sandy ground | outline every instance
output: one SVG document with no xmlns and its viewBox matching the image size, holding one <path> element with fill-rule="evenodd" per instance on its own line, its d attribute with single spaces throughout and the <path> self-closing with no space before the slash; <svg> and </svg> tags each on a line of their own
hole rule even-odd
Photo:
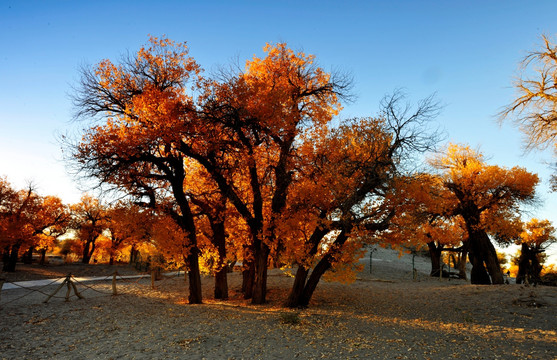
<svg viewBox="0 0 557 360">
<path fill-rule="evenodd" d="M 215 301 L 212 297 L 213 278 L 203 278 L 205 305 L 186 305 L 183 300 L 187 297 L 187 285 L 183 276 L 166 278 L 156 282 L 156 289 L 150 289 L 150 279 L 120 280 L 117 285 L 119 296 L 111 296 L 111 281 L 77 284 L 85 299 L 65 301 L 65 288 L 47 303 L 42 302 L 57 286 L 50 286 L 31 293 L 26 290 L 3 290 L 0 299 L 0 359 L 295 359 L 453 359 L 557 359 L 557 288 L 516 285 L 490 286 L 474 286 L 460 280 L 440 280 L 427 277 L 429 266 L 427 259 L 415 258 L 418 280 L 413 280 L 410 254 L 399 258 L 391 251 L 381 249 L 373 254 L 372 274 L 369 273 L 369 257 L 363 258 L 366 268 L 351 285 L 323 282 L 319 284 L 310 307 L 303 310 L 290 310 L 280 307 L 293 280 L 276 269 L 271 271 L 268 282 L 268 304 L 252 307 L 239 293 L 241 278 L 239 273 L 230 273 L 231 298 L 227 301 Z M 110 275 L 114 268 L 91 268 L 82 266 L 81 271 L 71 268 L 76 275 Z M 133 273 L 133 269 L 120 267 L 119 273 Z M 63 276 L 68 268 L 58 270 Z"/>
</svg>

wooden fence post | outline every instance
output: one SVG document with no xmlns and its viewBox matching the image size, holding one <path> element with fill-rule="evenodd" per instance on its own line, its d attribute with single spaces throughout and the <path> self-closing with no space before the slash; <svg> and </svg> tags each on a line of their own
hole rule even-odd
<svg viewBox="0 0 557 360">
<path fill-rule="evenodd" d="M 112 290 L 113 294 L 111 295 L 115 296 L 117 295 L 116 280 L 117 274 L 118 274 L 116 270 L 113 275 L 112 284 Z"/>
<path fill-rule="evenodd" d="M 441 263 L 440 268 L 439 277 L 439 281 L 442 281 L 443 272 L 445 265 L 444 263 Z"/>
<path fill-rule="evenodd" d="M 71 280 L 70 278 L 69 283 L 71 283 L 72 289 L 73 287 L 74 292 L 79 299 L 84 299 L 84 297 L 79 293 L 75 284 L 75 282 L 71 281 Z"/>
<path fill-rule="evenodd" d="M 66 278 L 66 282 L 67 290 L 65 298 L 65 301 L 68 302 L 69 300 L 70 295 L 71 291 L 71 275 L 68 275 Z"/>
<path fill-rule="evenodd" d="M 66 277 L 66 278 L 54 292 L 50 295 L 47 298 L 44 302 L 45 303 L 47 303 L 61 288 L 65 285 L 68 280 L 68 277 Z"/>
</svg>

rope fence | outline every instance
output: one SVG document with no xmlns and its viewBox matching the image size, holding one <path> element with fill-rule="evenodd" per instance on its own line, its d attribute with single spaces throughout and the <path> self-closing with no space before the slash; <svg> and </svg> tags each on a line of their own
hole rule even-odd
<svg viewBox="0 0 557 360">
<path fill-rule="evenodd" d="M 19 282 L 12 282 L 0 277 L 0 307 L 7 305 L 32 295 L 40 294 L 46 297 L 42 302 L 47 303 L 52 299 L 64 299 L 67 303 L 71 298 L 85 299 L 84 292 L 91 291 L 106 296 L 115 296 L 127 293 L 122 291 L 122 287 L 118 288 L 117 283 L 119 281 L 129 285 L 149 286 L 140 282 L 150 277 L 150 289 L 156 289 L 155 282 L 160 286 L 166 282 L 174 279 L 179 276 L 184 275 L 185 271 L 180 269 L 170 273 L 164 274 L 152 268 L 150 274 L 123 276 L 116 271 L 112 274 L 105 277 L 91 278 L 77 278 L 71 274 L 68 274 L 64 277 L 53 279 L 46 284 L 38 286 L 24 286 Z M 7 301 L 3 301 L 7 293 L 15 290 L 24 290 L 27 292 Z M 110 290 L 99 290 L 99 284 L 104 286 L 109 279 L 111 282 Z M 51 287 L 56 284 L 60 284 L 52 291 L 48 293 L 47 288 Z M 66 290 L 65 295 L 58 295 L 65 288 Z M 5 284 L 10 284 L 9 289 L 3 289 Z"/>
</svg>

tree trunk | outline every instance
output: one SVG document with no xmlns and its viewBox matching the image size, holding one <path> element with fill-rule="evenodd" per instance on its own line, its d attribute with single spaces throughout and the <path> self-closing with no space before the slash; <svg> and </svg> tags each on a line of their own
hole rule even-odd
<svg viewBox="0 0 557 360">
<path fill-rule="evenodd" d="M 462 249 L 459 255 L 458 263 L 459 277 L 461 279 L 467 280 L 466 264 L 468 255 L 469 244 L 468 240 L 463 243 Z"/>
<path fill-rule="evenodd" d="M 472 265 L 471 282 L 473 284 L 503 284 L 504 282 L 503 276 L 496 253 L 495 249 L 485 231 L 481 230 L 477 230 L 472 227 L 468 228 L 470 249 L 469 258 Z"/>
<path fill-rule="evenodd" d="M 536 249 L 531 249 L 531 283 L 536 284 L 540 283 L 541 281 L 541 276 L 542 266 L 540 263 L 539 259 L 539 255 L 540 251 Z"/>
<path fill-rule="evenodd" d="M 218 253 L 217 270 L 215 274 L 215 284 L 214 293 L 215 299 L 228 299 L 228 286 L 227 281 L 228 267 L 226 263 L 226 236 L 224 219 L 213 219 L 210 221 L 213 234 L 212 242 L 216 246 Z"/>
<path fill-rule="evenodd" d="M 137 262 L 137 256 L 139 251 L 135 249 L 135 245 L 134 243 L 131 247 L 130 252 L 129 265 L 133 264 Z"/>
<path fill-rule="evenodd" d="M 285 306 L 293 308 L 300 306 L 300 302 L 310 269 L 300 264 L 298 267 L 293 285 L 288 298 L 285 304 Z M 317 254 L 320 242 L 329 231 L 327 227 L 317 227 L 312 234 L 308 242 L 312 246 L 305 258 L 311 258 Z M 320 215 L 321 220 L 325 218 L 326 213 L 322 212 Z"/>
<path fill-rule="evenodd" d="M 190 304 L 202 304 L 202 290 L 200 273 L 198 256 L 197 252 L 197 248 L 193 248 L 191 252 L 187 257 L 187 259 L 189 270 L 188 274 L 189 286 L 189 295 L 188 300 Z"/>
<path fill-rule="evenodd" d="M 41 265 L 45 265 L 46 261 L 46 254 L 47 250 L 46 248 L 39 250 L 40 254 L 40 259 L 39 264 Z"/>
<path fill-rule="evenodd" d="M 89 264 L 92 254 L 93 251 L 92 250 L 90 251 L 91 246 L 92 248 L 92 241 L 88 239 L 85 243 L 85 245 L 83 249 L 83 253 L 82 262 L 84 264 Z"/>
<path fill-rule="evenodd" d="M 215 282 L 214 295 L 215 299 L 221 299 L 223 300 L 228 299 L 228 286 L 227 281 L 228 267 L 225 265 L 219 270 L 215 274 Z"/>
<path fill-rule="evenodd" d="M 472 253 L 469 253 L 469 258 L 472 265 L 471 276 L 471 284 L 482 285 L 491 285 L 491 280 L 487 271 L 483 263 L 479 257 L 475 257 Z"/>
<path fill-rule="evenodd" d="M 2 262 L 3 264 L 7 264 L 9 262 L 10 252 L 10 246 L 5 246 L 3 251 L 2 254 Z"/>
<path fill-rule="evenodd" d="M 11 250 L 9 254 L 9 256 L 5 257 L 5 259 L 3 263 L 3 267 L 2 271 L 9 272 L 15 272 L 18 256 L 20 246 L 21 245 L 17 244 L 16 245 L 12 245 Z"/>
<path fill-rule="evenodd" d="M 530 270 L 530 258 L 529 254 L 530 250 L 527 244 L 522 243 L 521 248 L 521 254 L 518 260 L 518 272 L 516 278 L 516 284 L 521 284 L 525 282 L 529 278 Z"/>
<path fill-rule="evenodd" d="M 528 282 L 529 283 L 536 284 L 540 282 L 540 276 L 542 268 L 541 264 L 540 264 L 538 255 L 540 251 L 537 249 L 530 248 L 527 244 L 523 243 L 521 246 L 521 254 L 518 261 L 518 273 L 516 277 L 516 283 L 519 284 Z"/>
<path fill-rule="evenodd" d="M 25 264 L 32 264 L 34 247 L 32 245 L 24 254 L 22 257 L 22 262 Z"/>
<path fill-rule="evenodd" d="M 431 269 L 430 276 L 435 277 L 439 277 L 439 274 L 441 270 L 441 256 L 443 248 L 443 245 L 436 246 L 435 241 L 430 241 L 432 242 L 427 243 L 431 260 L 431 264 L 432 268 Z"/>
<path fill-rule="evenodd" d="M 254 282 L 255 276 L 255 266 L 253 261 L 244 261 L 245 263 L 243 267 L 242 274 L 242 292 L 244 295 L 244 299 L 249 299 L 253 297 Z"/>
<path fill-rule="evenodd" d="M 269 247 L 261 241 L 256 244 L 255 259 L 255 276 L 253 290 L 252 304 L 264 304 L 266 300 L 266 287 L 267 279 L 268 259 L 270 251 Z"/>
<path fill-rule="evenodd" d="M 328 251 L 313 269 L 307 281 L 304 286 L 303 290 L 299 296 L 297 302 L 292 301 L 289 305 L 291 307 L 307 307 L 318 284 L 323 274 L 331 268 L 333 260 L 338 253 L 348 238 L 348 231 L 342 230 L 331 246 Z M 307 273 L 305 276 L 301 272 L 299 282 L 303 277 L 307 277 Z"/>
<path fill-rule="evenodd" d="M 242 278 L 242 288 L 241 290 L 244 295 L 244 299 L 251 299 L 253 296 L 254 281 L 255 277 L 255 272 L 254 253 L 255 253 L 253 245 L 243 245 L 243 255 Z"/>
<path fill-rule="evenodd" d="M 189 287 L 189 295 L 188 300 L 190 304 L 202 304 L 202 288 L 199 264 L 199 250 L 197 247 L 197 239 L 195 231 L 195 226 L 190 211 L 189 217 L 183 217 L 182 219 L 185 225 L 183 228 L 188 232 L 188 240 L 191 245 L 191 249 L 186 259 L 186 263 L 189 269 L 188 273 Z M 187 209 L 189 212 L 189 203 Z"/>
<path fill-rule="evenodd" d="M 330 256 L 325 255 L 318 263 L 314 268 L 306 283 L 306 284 L 298 302 L 297 307 L 307 307 L 316 288 L 319 282 L 322 275 L 331 267 Z"/>
<path fill-rule="evenodd" d="M 491 278 L 492 284 L 504 284 L 504 279 L 497 255 L 496 250 L 486 233 L 482 231 L 480 239 L 481 252 L 483 260 L 486 266 L 488 272 Z"/>
<path fill-rule="evenodd" d="M 483 260 L 481 256 L 481 250 L 478 243 L 478 240 L 470 235 L 469 238 L 469 252 L 468 254 L 469 260 L 472 265 L 471 276 L 471 284 L 487 285 L 491 284 L 491 280 L 488 274 L 484 265 Z"/>
<path fill-rule="evenodd" d="M 306 269 L 303 265 L 299 265 L 295 276 L 294 283 L 287 299 L 285 303 L 286 307 L 294 308 L 299 306 L 301 296 L 309 273 L 309 269 Z"/>
</svg>

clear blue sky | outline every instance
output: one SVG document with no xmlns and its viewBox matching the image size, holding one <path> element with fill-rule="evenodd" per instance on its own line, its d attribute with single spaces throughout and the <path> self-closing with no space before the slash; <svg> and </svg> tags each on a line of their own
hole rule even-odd
<svg viewBox="0 0 557 360">
<path fill-rule="evenodd" d="M 27 180 L 34 180 L 41 193 L 61 196 L 65 202 L 77 202 L 80 196 L 75 183 L 65 172 L 60 149 L 54 137 L 69 128 L 72 111 L 69 95 L 78 79 L 78 68 L 84 64 L 94 64 L 105 58 L 116 60 L 125 51 L 135 52 L 152 35 L 165 35 L 176 41 L 187 41 L 192 55 L 208 71 L 237 59 L 242 63 L 255 54 L 260 54 L 265 42 L 287 42 L 290 47 L 314 54 L 323 68 L 350 71 L 354 77 L 356 102 L 346 107 L 341 117 L 375 115 L 381 96 L 398 88 L 404 88 L 413 100 L 417 100 L 436 92 L 438 99 L 446 106 L 438 120 L 451 141 L 479 146 L 492 163 L 509 167 L 519 165 L 539 174 L 543 182 L 538 191 L 543 204 L 532 212 L 532 216 L 551 219 L 557 225 L 557 194 L 549 193 L 547 183 L 550 173 L 545 162 L 552 160 L 551 153 L 536 152 L 523 156 L 520 132 L 507 123 L 499 127 L 494 115 L 513 98 L 514 91 L 511 85 L 521 58 L 540 43 L 540 34 L 557 37 L 557 1 L 288 1 L 19 1 L 1 0 L 0 6 L 0 175 L 5 175 L 17 187 L 23 187 Z"/>
</svg>

